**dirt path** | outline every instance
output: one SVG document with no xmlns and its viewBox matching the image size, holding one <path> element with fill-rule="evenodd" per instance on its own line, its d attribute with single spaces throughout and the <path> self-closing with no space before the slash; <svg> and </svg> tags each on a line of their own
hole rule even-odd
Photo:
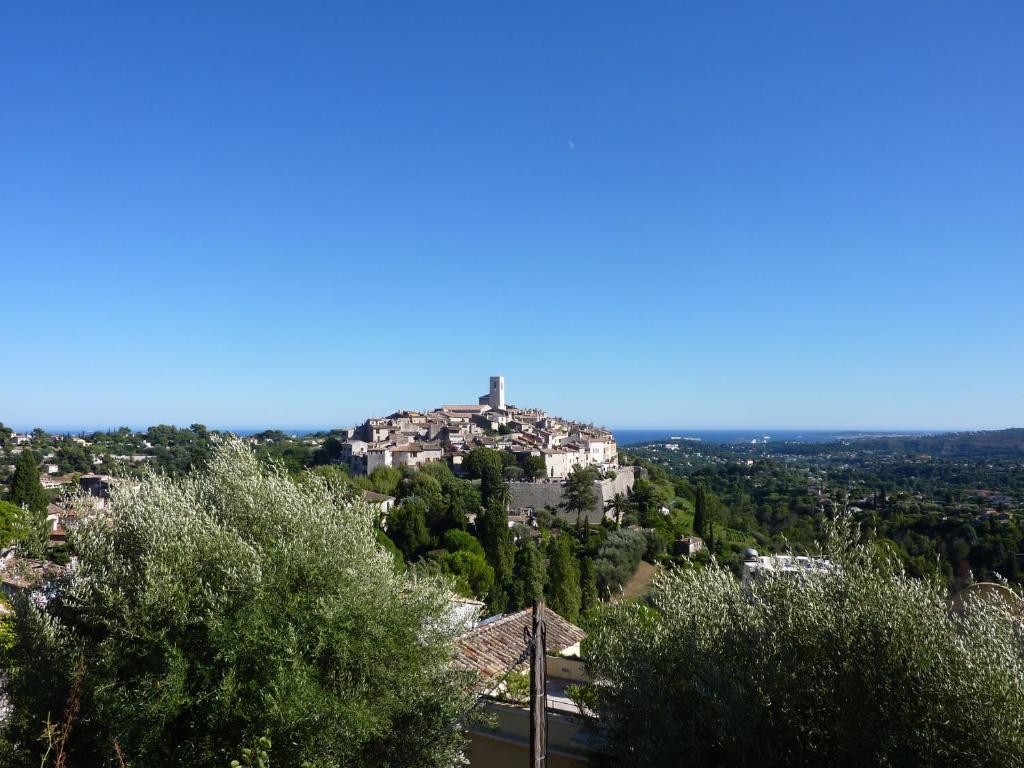
<svg viewBox="0 0 1024 768">
<path fill-rule="evenodd" d="M 615 598 L 615 600 L 622 599 L 636 598 L 644 594 L 648 589 L 651 581 L 660 569 L 658 567 L 642 560 L 637 570 L 628 582 L 624 587 L 622 595 Z"/>
</svg>

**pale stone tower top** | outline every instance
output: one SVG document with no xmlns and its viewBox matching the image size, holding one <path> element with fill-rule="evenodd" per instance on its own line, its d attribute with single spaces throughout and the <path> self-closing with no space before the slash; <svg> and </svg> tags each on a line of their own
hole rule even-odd
<svg viewBox="0 0 1024 768">
<path fill-rule="evenodd" d="M 490 408 L 501 409 L 505 409 L 505 384 L 503 376 L 490 376 L 489 401 Z"/>
</svg>

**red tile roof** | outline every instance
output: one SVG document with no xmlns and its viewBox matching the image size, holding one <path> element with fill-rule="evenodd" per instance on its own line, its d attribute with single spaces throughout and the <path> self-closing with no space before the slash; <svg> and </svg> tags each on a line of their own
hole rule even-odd
<svg viewBox="0 0 1024 768">
<path fill-rule="evenodd" d="M 460 651 L 457 662 L 462 667 L 475 670 L 488 677 L 495 677 L 505 672 L 525 649 L 524 630 L 532 626 L 532 609 L 526 609 L 478 626 L 466 633 L 459 639 Z M 587 636 L 584 631 L 550 610 L 545 610 L 545 618 L 547 647 L 548 653 L 557 653 L 582 641 Z"/>
</svg>

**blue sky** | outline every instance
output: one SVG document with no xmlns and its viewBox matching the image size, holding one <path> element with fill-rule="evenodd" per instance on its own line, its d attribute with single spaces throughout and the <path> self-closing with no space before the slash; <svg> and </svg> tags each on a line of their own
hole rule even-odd
<svg viewBox="0 0 1024 768">
<path fill-rule="evenodd" d="M 691 3 L 7 3 L 0 12 L 0 282 L 4 312 L 0 420 L 12 425 L 61 427 L 203 422 L 211 426 L 332 426 L 407 407 L 471 400 L 485 390 L 488 374 L 505 374 L 510 401 L 617 427 L 968 428 L 1024 426 L 1024 45 L 1024 3 L 728 2 Z"/>
</svg>

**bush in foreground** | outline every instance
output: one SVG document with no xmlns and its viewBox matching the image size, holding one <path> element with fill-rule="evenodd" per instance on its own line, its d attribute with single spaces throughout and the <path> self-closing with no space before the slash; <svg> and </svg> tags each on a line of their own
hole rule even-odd
<svg viewBox="0 0 1024 768">
<path fill-rule="evenodd" d="M 598 683 L 591 691 L 609 728 L 608 748 L 616 765 L 866 765 L 1007 766 L 1024 764 L 1024 644 L 1019 611 L 994 600 L 976 600 L 962 617 L 951 614 L 943 587 L 906 576 L 896 561 L 856 542 L 856 531 L 843 520 L 833 526 L 826 549 L 836 568 L 795 578 L 767 578 L 748 588 L 719 568 L 679 571 L 659 578 L 648 604 L 619 605 L 605 612 L 583 649 Z"/>
<path fill-rule="evenodd" d="M 445 621 L 448 593 L 430 580 L 415 581 L 395 571 L 391 556 L 377 545 L 370 512 L 322 477 L 295 484 L 282 472 L 261 464 L 246 446 L 234 443 L 219 451 L 206 471 L 175 480 L 154 476 L 116 491 L 111 512 L 84 525 L 78 538 L 80 558 L 76 571 L 43 610 L 24 599 L 18 607 L 18 639 L 9 688 L 15 709 L 7 731 L 27 764 L 40 765 L 39 736 L 51 720 L 72 766 L 116 765 L 118 751 L 131 766 L 227 765 L 240 745 L 265 735 L 274 741 L 274 766 L 398 766 L 444 766 L 457 764 L 463 743 L 458 716 L 469 704 L 466 682 L 451 666 L 454 632 Z"/>
</svg>

